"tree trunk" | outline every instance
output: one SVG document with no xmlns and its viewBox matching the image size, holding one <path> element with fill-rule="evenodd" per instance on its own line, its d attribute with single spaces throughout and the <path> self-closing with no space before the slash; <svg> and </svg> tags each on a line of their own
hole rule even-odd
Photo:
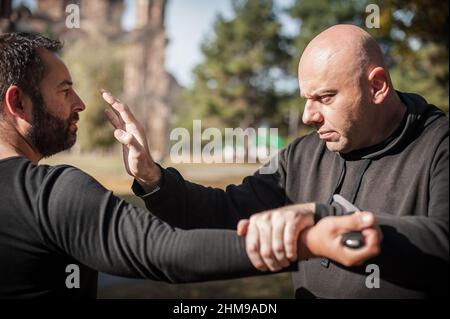
<svg viewBox="0 0 450 319">
<path fill-rule="evenodd" d="M 164 16 L 167 0 L 136 0 L 136 25 L 133 34 L 125 69 L 125 79 L 124 88 L 125 94 L 137 117 L 144 126 L 154 160 L 159 161 L 168 155 L 168 144 L 170 108 L 167 101 L 169 93 L 169 76 L 165 68 L 166 35 L 164 25 Z"/>
</svg>

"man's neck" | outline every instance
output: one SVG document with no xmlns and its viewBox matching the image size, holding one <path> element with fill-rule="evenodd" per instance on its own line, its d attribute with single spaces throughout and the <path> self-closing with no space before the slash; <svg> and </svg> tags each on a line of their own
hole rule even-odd
<svg viewBox="0 0 450 319">
<path fill-rule="evenodd" d="M 384 107 L 383 114 L 379 115 L 377 128 L 379 133 L 376 138 L 376 139 L 372 141 L 371 145 L 375 145 L 380 143 L 384 141 L 392 135 L 399 126 L 406 112 L 406 107 L 396 93 L 391 97 L 391 101 L 388 101 Z"/>
<path fill-rule="evenodd" d="M 27 158 L 35 164 L 37 165 L 42 157 L 39 153 L 35 151 L 33 147 L 21 136 L 17 136 L 13 137 L 0 134 L 2 137 L 0 143 L 0 159 L 10 158 L 8 157 L 22 156 Z"/>
</svg>

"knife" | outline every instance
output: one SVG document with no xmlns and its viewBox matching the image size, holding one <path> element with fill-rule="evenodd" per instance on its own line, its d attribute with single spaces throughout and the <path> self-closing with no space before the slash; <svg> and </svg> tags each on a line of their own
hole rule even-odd
<svg viewBox="0 0 450 319">
<path fill-rule="evenodd" d="M 342 244 L 347 247 L 353 249 L 357 249 L 363 247 L 365 244 L 364 239 L 360 231 L 355 231 L 353 232 L 345 233 L 342 237 Z M 360 211 L 360 209 L 355 206 L 347 200 L 342 196 L 336 193 L 333 197 L 333 201 L 341 205 L 345 209 L 347 213 Z"/>
</svg>

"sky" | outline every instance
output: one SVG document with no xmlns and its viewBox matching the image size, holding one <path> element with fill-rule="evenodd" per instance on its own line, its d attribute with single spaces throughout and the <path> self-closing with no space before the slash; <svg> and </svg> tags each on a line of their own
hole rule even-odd
<svg viewBox="0 0 450 319">
<path fill-rule="evenodd" d="M 201 60 L 200 46 L 205 37 L 212 32 L 212 27 L 216 17 L 219 13 L 223 14 L 226 18 L 232 17 L 232 10 L 230 1 L 226 0 L 169 0 L 166 16 L 166 26 L 169 42 L 166 54 L 166 67 L 169 72 L 175 76 L 179 83 L 186 87 L 192 85 L 192 78 L 191 71 Z"/>
<path fill-rule="evenodd" d="M 202 61 L 200 46 L 205 37 L 212 34 L 213 26 L 216 16 L 220 13 L 226 18 L 232 18 L 233 14 L 230 0 L 169 0 L 167 5 L 166 14 L 166 30 L 169 41 L 166 53 L 166 67 L 169 72 L 174 75 L 180 84 L 187 87 L 191 86 L 193 80 L 191 70 Z M 128 30 L 132 28 L 134 20 L 134 0 L 125 0 L 126 9 L 122 21 L 123 27 Z M 283 26 L 283 30 L 287 33 L 295 33 L 298 27 L 297 24 L 284 15 L 280 15 Z M 35 9 L 35 0 L 13 0 L 13 6 L 24 3 L 31 9 Z M 278 7 L 285 7 L 291 4 L 294 0 L 274 0 Z"/>
</svg>

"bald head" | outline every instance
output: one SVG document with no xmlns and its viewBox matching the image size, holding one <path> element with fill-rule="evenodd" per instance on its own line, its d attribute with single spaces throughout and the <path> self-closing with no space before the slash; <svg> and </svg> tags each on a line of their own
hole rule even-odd
<svg viewBox="0 0 450 319">
<path fill-rule="evenodd" d="M 404 109 L 393 87 L 384 63 L 381 49 L 373 38 L 366 32 L 360 28 L 350 25 L 338 25 L 330 28 L 321 33 L 310 42 L 302 54 L 299 65 L 299 79 L 300 93 L 306 100 L 302 119 L 305 124 L 316 126 L 319 137 L 325 141 L 328 149 L 332 151 L 345 153 L 354 150 L 372 145 L 382 141 L 403 115 Z"/>
<path fill-rule="evenodd" d="M 367 74 L 372 68 L 379 67 L 385 68 L 382 52 L 379 46 L 372 36 L 362 29 L 356 26 L 350 25 L 337 25 L 327 29 L 314 38 L 308 45 L 304 51 L 300 60 L 299 67 L 299 77 L 304 71 L 307 72 L 312 69 L 318 71 L 326 70 L 330 72 L 342 74 L 347 74 L 353 77 L 357 75 Z"/>
</svg>

